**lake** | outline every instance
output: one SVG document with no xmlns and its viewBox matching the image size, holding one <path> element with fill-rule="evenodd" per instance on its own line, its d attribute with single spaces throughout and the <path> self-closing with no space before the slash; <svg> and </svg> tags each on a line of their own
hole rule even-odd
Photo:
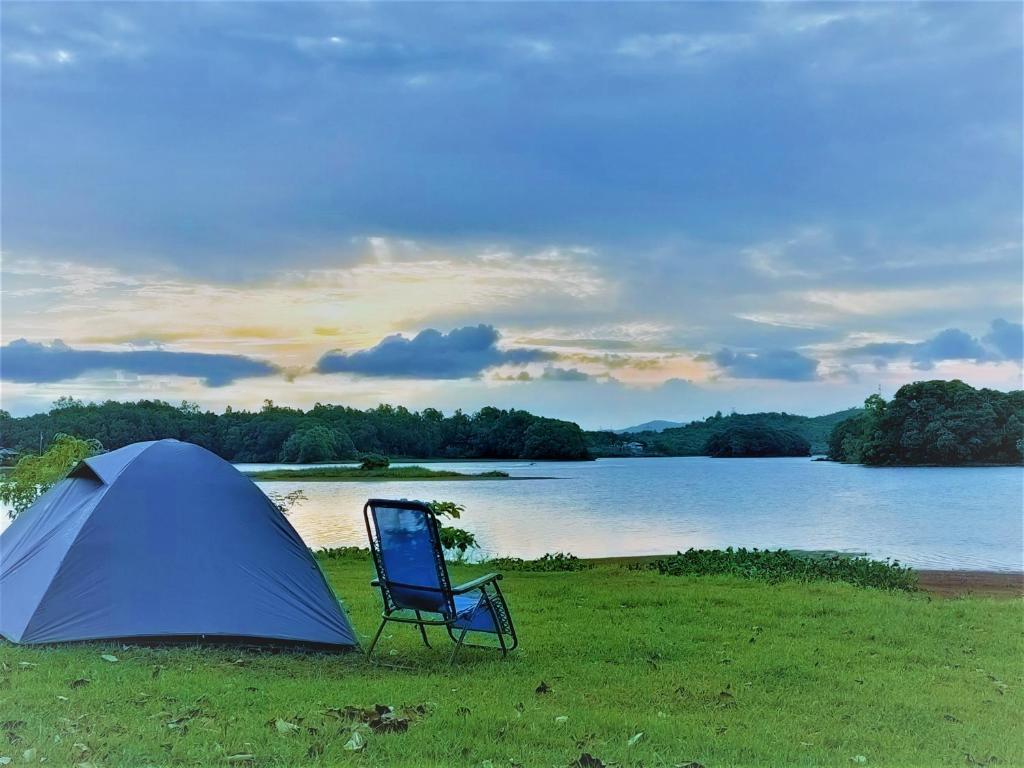
<svg viewBox="0 0 1024 768">
<path fill-rule="evenodd" d="M 546 475 L 549 480 L 349 483 L 311 482 L 260 482 L 265 491 L 287 492 L 300 487 L 308 498 L 294 507 L 288 518 L 312 548 L 367 544 L 361 509 L 367 497 L 453 500 L 467 507 L 460 525 L 476 534 L 486 554 L 531 557 L 558 550 L 591 557 L 668 553 L 689 548 L 757 547 L 762 548 L 830 549 L 895 559 L 919 568 L 1024 570 L 1024 470 L 1018 467 L 934 468 L 867 468 L 798 458 L 764 459 L 683 458 L 604 459 L 593 462 L 457 462 L 428 465 L 467 473 L 498 469 L 517 475 Z M 268 469 L 285 465 L 238 465 L 242 469 Z"/>
<path fill-rule="evenodd" d="M 857 552 L 918 567 L 944 569 L 1024 570 L 1024 474 L 1021 467 L 873 468 L 812 461 L 804 458 L 736 459 L 684 458 L 603 459 L 593 462 L 459 462 L 428 464 L 432 468 L 472 473 L 498 469 L 515 476 L 550 476 L 543 480 L 393 482 L 260 482 L 264 491 L 284 493 L 301 488 L 307 498 L 292 509 L 288 518 L 312 548 L 367 544 L 361 509 L 367 497 L 453 500 L 467 507 L 459 526 L 475 533 L 485 554 L 528 558 L 559 551 L 590 557 L 661 554 L 692 548 L 754 547 Z M 292 468 L 303 465 L 239 464 L 241 470 Z M 0 511 L 0 531 L 7 525 L 6 511 Z"/>
</svg>

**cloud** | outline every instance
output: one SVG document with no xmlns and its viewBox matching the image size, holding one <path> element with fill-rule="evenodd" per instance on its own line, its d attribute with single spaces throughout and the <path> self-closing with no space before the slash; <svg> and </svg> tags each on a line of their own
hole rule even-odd
<svg viewBox="0 0 1024 768">
<path fill-rule="evenodd" d="M 843 356 L 849 358 L 874 358 L 880 367 L 888 360 L 908 359 L 914 368 L 921 370 L 930 370 L 937 363 L 945 361 L 968 360 L 976 362 L 1021 361 L 1024 336 L 1021 324 L 999 319 L 991 322 L 991 331 L 980 340 L 959 328 L 948 328 L 923 341 L 915 342 L 875 342 L 851 348 L 842 352 Z"/>
<path fill-rule="evenodd" d="M 496 346 L 501 334 L 492 326 L 482 324 L 455 329 L 446 334 L 434 329 L 423 330 L 411 339 L 398 334 L 386 337 L 374 347 L 350 353 L 331 351 L 324 354 L 317 363 L 316 370 L 321 373 L 351 373 L 363 376 L 429 379 L 457 379 L 478 377 L 485 369 L 506 364 L 523 364 L 551 359 L 552 355 L 541 350 L 524 348 L 500 349 Z"/>
<path fill-rule="evenodd" d="M 1020 323 L 1013 323 L 1001 318 L 991 321 L 991 331 L 982 340 L 999 352 L 1004 359 L 1019 362 L 1024 361 L 1024 326 Z"/>
<path fill-rule="evenodd" d="M 712 362 L 726 373 L 729 377 L 741 379 L 774 379 L 788 381 L 813 381 L 819 379 L 818 370 L 819 361 L 805 356 L 795 351 L 781 349 L 750 352 L 737 352 L 726 348 L 712 354 L 698 355 L 696 359 L 701 361 Z"/>
<path fill-rule="evenodd" d="M 32 383 L 46 383 L 73 379 L 89 372 L 107 370 L 115 370 L 141 375 L 166 375 L 199 378 L 209 387 L 223 386 L 242 378 L 268 376 L 278 372 L 278 368 L 270 363 L 239 355 L 178 352 L 159 350 L 108 351 L 73 349 L 57 339 L 49 345 L 18 339 L 0 348 L 0 378 L 10 381 Z"/>
<path fill-rule="evenodd" d="M 665 33 L 663 34 L 641 34 L 628 37 L 621 42 L 616 50 L 618 54 L 632 58 L 649 59 L 665 56 L 681 61 L 702 59 L 721 53 L 732 53 L 749 47 L 752 41 L 748 34 L 723 34 L 709 33 L 699 34 L 677 33 Z"/>
<path fill-rule="evenodd" d="M 549 381 L 572 382 L 586 381 L 592 379 L 592 376 L 575 368 L 567 369 L 551 366 L 547 366 L 540 378 Z"/>
</svg>

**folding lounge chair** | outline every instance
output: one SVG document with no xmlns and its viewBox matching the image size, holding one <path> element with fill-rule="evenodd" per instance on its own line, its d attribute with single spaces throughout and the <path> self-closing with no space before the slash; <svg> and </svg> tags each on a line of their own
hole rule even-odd
<svg viewBox="0 0 1024 768">
<path fill-rule="evenodd" d="M 387 622 L 417 624 L 425 646 L 431 647 L 426 634 L 426 626 L 444 626 L 455 645 L 449 663 L 453 662 L 462 645 L 501 649 L 503 656 L 517 647 L 517 639 L 509 611 L 499 586 L 501 574 L 491 573 L 459 586 L 452 588 L 443 554 L 437 518 L 428 505 L 419 501 L 370 499 L 363 508 L 371 551 L 378 577 L 370 585 L 380 587 L 383 604 L 382 621 L 366 654 L 370 658 Z M 464 640 L 469 632 L 495 635 L 498 643 L 468 643 Z"/>
</svg>

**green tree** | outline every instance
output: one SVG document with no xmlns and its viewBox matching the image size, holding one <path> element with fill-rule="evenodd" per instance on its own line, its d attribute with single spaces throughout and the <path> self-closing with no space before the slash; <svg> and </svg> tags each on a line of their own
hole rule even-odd
<svg viewBox="0 0 1024 768">
<path fill-rule="evenodd" d="M 959 380 L 946 381 L 934 380 L 909 384 L 900 388 L 889 403 L 876 394 L 868 397 L 863 414 L 836 425 L 829 439 L 829 455 L 833 460 L 874 465 L 953 465 L 979 463 L 1019 463 L 1024 459 L 1020 446 L 1024 422 L 1024 391 L 1001 392 L 987 389 L 976 389 Z"/>
<path fill-rule="evenodd" d="M 778 429 L 757 429 L 750 427 L 732 427 L 716 434 L 709 438 L 704 449 L 706 455 L 714 457 L 761 457 L 806 456 L 810 454 L 810 444 L 805 438 L 791 431 Z"/>
<path fill-rule="evenodd" d="M 321 425 L 317 425 L 312 427 L 293 432 L 283 444 L 280 453 L 280 462 L 315 463 L 350 458 L 355 452 L 351 439 L 347 433 Z"/>
<path fill-rule="evenodd" d="M 0 501 L 10 506 L 9 517 L 13 519 L 26 509 L 40 496 L 65 477 L 81 460 L 102 452 L 102 446 L 97 440 L 84 440 L 65 434 L 58 434 L 45 452 L 39 456 L 31 455 L 23 456 L 11 471 L 0 478 Z"/>
<path fill-rule="evenodd" d="M 525 430 L 522 457 L 532 459 L 565 460 L 580 460 L 590 458 L 583 432 L 577 424 L 550 419 L 538 419 Z"/>
</svg>

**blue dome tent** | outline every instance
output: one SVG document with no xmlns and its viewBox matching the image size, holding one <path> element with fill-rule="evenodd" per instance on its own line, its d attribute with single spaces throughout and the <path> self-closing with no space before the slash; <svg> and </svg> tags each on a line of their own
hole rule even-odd
<svg viewBox="0 0 1024 768">
<path fill-rule="evenodd" d="M 317 563 L 291 524 L 256 485 L 227 462 L 199 446 L 171 439 L 135 444 L 85 460 L 24 512 L 0 535 L 0 634 L 12 642 L 28 644 L 107 639 L 129 639 L 157 641 L 215 641 L 290 644 L 339 649 L 357 646 L 353 630 Z"/>
</svg>

